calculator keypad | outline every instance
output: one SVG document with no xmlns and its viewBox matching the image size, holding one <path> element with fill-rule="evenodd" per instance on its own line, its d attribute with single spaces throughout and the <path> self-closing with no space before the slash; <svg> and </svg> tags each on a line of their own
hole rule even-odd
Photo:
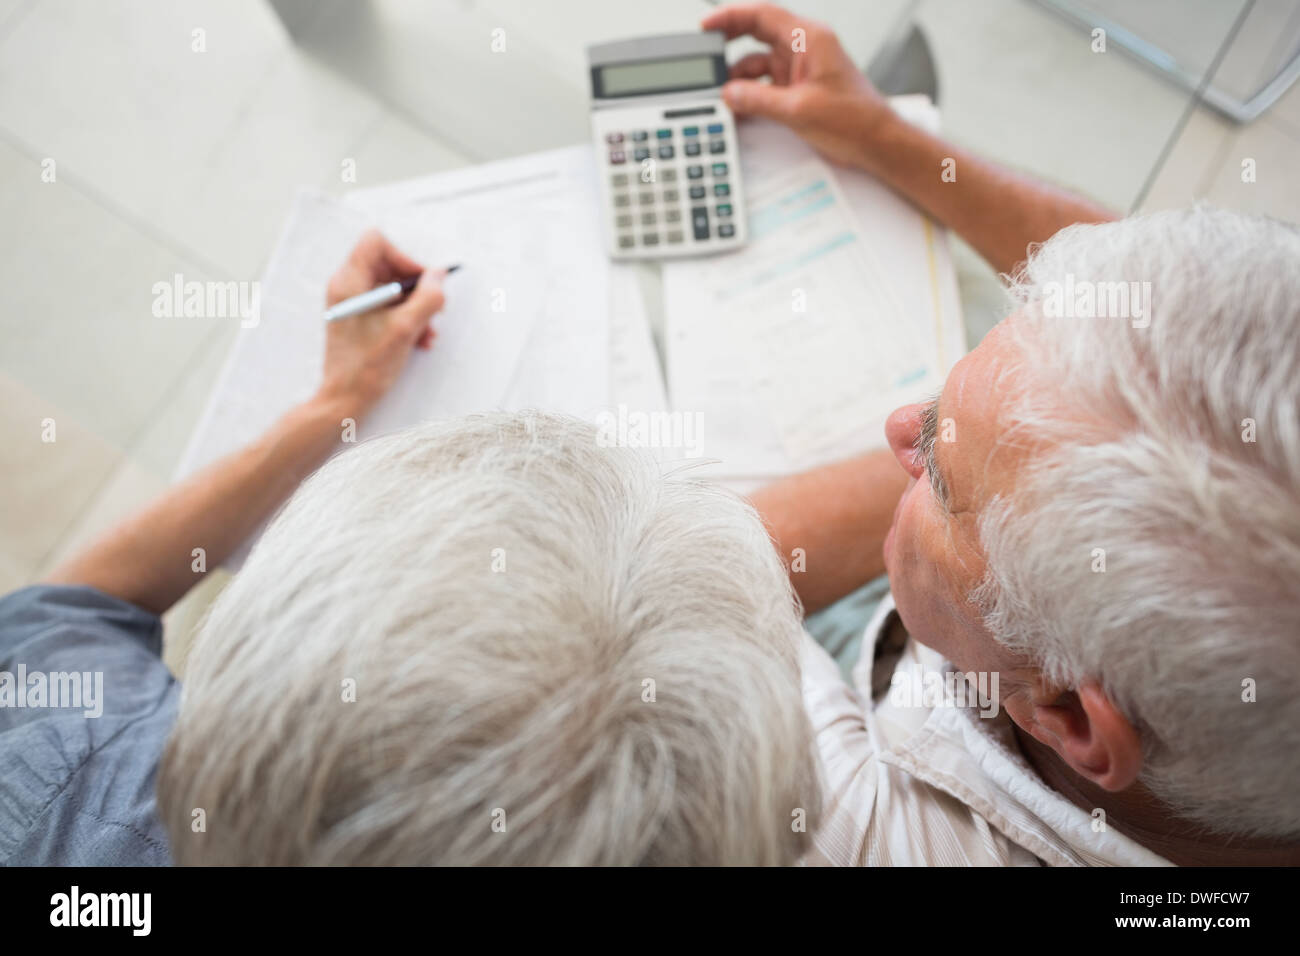
<svg viewBox="0 0 1300 956">
<path fill-rule="evenodd" d="M 734 239 L 736 232 L 731 163 L 724 123 L 689 123 L 678 126 L 667 125 L 606 132 L 604 139 L 617 250 L 657 250 L 664 246 L 682 246 L 689 236 L 696 243 Z"/>
</svg>

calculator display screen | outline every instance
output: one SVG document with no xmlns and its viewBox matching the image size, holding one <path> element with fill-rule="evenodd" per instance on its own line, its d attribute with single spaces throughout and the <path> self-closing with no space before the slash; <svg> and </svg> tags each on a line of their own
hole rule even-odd
<svg viewBox="0 0 1300 956">
<path fill-rule="evenodd" d="M 644 94 L 714 86 L 716 82 L 714 58 L 710 56 L 690 57 L 609 65 L 598 68 L 599 81 L 603 95 L 607 97 Z"/>
</svg>

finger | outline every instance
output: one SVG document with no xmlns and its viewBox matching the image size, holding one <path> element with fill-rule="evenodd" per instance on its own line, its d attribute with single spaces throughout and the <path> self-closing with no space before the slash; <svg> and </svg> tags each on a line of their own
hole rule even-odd
<svg viewBox="0 0 1300 956">
<path fill-rule="evenodd" d="M 426 326 L 424 330 L 420 335 L 415 344 L 416 348 L 427 351 L 431 348 L 436 334 L 431 326 Z"/>
<path fill-rule="evenodd" d="M 760 82 L 755 79 L 730 80 L 723 88 L 724 100 L 734 113 L 739 116 L 751 115 L 767 117 L 788 123 L 792 117 L 791 97 L 792 93 L 790 88 Z"/>
<path fill-rule="evenodd" d="M 771 54 L 767 52 L 754 52 L 743 57 L 730 67 L 729 74 L 730 79 L 757 79 L 767 75 L 771 72 L 772 60 Z"/>
<path fill-rule="evenodd" d="M 361 270 L 371 279 L 376 282 L 390 281 L 394 279 L 418 274 L 421 270 L 420 264 L 394 247 L 379 231 L 372 229 L 362 235 L 349 257 L 349 264 Z"/>
<path fill-rule="evenodd" d="M 703 30 L 721 30 L 729 40 L 747 34 L 773 46 L 789 43 L 793 29 L 799 25 L 799 19 L 789 12 L 772 4 L 763 3 L 737 5 L 722 8 L 712 13 L 700 23 Z"/>
<path fill-rule="evenodd" d="M 393 316 L 411 335 L 413 340 L 428 326 L 432 316 L 442 308 L 445 301 L 441 283 L 446 271 L 439 269 L 425 270 L 419 281 L 406 300 L 393 308 Z"/>
</svg>

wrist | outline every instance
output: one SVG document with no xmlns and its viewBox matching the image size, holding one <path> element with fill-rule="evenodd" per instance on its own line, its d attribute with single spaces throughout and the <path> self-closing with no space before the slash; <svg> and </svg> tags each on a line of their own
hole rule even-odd
<svg viewBox="0 0 1300 956">
<path fill-rule="evenodd" d="M 323 387 L 301 406 L 311 417 L 333 421 L 335 427 L 340 428 L 344 419 L 350 419 L 354 422 L 359 422 L 371 408 L 374 402 L 348 392 Z"/>
<path fill-rule="evenodd" d="M 906 123 L 884 99 L 863 102 L 855 123 L 858 134 L 858 168 L 878 178 L 884 178 L 885 163 L 891 149 L 896 143 Z"/>
</svg>

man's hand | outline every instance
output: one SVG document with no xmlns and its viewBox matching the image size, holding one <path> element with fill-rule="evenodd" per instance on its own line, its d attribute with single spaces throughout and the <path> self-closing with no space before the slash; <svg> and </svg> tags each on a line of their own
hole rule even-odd
<svg viewBox="0 0 1300 956">
<path fill-rule="evenodd" d="M 746 55 L 730 69 L 731 79 L 724 88 L 724 99 L 735 114 L 765 116 L 786 124 L 829 159 L 843 165 L 868 167 L 875 131 L 880 122 L 893 117 L 889 105 L 852 62 L 829 27 L 796 16 L 772 4 L 734 5 L 715 11 L 702 21 L 702 29 L 723 31 L 729 40 L 747 34 L 771 46 L 770 51 Z M 771 84 L 759 82 L 762 77 L 770 77 Z"/>
<path fill-rule="evenodd" d="M 434 334 L 429 320 L 443 306 L 442 270 L 426 269 L 393 247 L 380 233 L 372 230 L 364 235 L 329 282 L 325 299 L 329 306 L 383 284 L 423 274 L 414 290 L 401 303 L 327 324 L 323 378 L 317 398 L 349 417 L 362 417 L 395 382 L 413 348 L 430 348 Z"/>
</svg>

